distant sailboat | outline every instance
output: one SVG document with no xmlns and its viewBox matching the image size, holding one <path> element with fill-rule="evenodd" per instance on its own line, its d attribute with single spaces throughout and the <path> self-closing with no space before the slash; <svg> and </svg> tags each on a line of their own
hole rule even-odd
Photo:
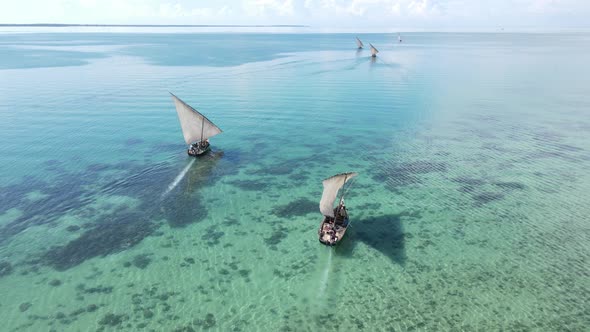
<svg viewBox="0 0 590 332">
<path fill-rule="evenodd" d="M 363 45 L 364 46 L 361 40 L 357 37 L 356 36 L 356 41 L 358 49 L 363 49 Z"/>
<path fill-rule="evenodd" d="M 400 34 L 398 32 L 398 42 L 401 43 L 402 42 L 402 38 Z"/>
<path fill-rule="evenodd" d="M 370 44 L 371 54 L 372 57 L 375 58 L 379 52 L 372 44 Z"/>
<path fill-rule="evenodd" d="M 189 144 L 188 154 L 191 156 L 198 156 L 203 154 L 210 150 L 209 138 L 221 133 L 223 131 L 214 124 L 206 117 L 192 107 L 171 93 L 170 93 L 174 102 L 181 126 L 184 138 L 186 143 Z"/>
<path fill-rule="evenodd" d="M 332 246 L 337 244 L 343 237 L 349 224 L 349 217 L 344 202 L 345 190 L 343 189 L 337 208 L 333 206 L 339 191 L 347 182 L 359 173 L 353 172 L 348 172 L 335 175 L 327 179 L 323 180 L 323 192 L 319 207 L 321 212 L 324 216 L 318 232 L 320 242 L 324 244 Z"/>
</svg>

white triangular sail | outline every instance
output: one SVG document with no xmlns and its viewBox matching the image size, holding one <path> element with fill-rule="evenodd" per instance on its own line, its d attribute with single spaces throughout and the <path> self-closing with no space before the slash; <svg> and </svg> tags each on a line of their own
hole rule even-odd
<svg viewBox="0 0 590 332">
<path fill-rule="evenodd" d="M 326 216 L 334 217 L 334 202 L 339 190 L 343 187 L 346 182 L 357 175 L 359 174 L 355 172 L 350 172 L 348 173 L 344 173 L 338 174 L 324 180 L 323 181 L 323 192 L 319 207 L 322 214 Z"/>
<path fill-rule="evenodd" d="M 379 52 L 371 43 L 370 45 L 371 53 L 374 58 Z"/>
<path fill-rule="evenodd" d="M 361 40 L 357 37 L 356 38 L 356 42 L 359 49 L 362 49 L 364 45 L 363 44 Z"/>
<path fill-rule="evenodd" d="M 398 41 L 401 42 L 402 42 L 402 38 L 400 34 L 398 34 Z"/>
<path fill-rule="evenodd" d="M 174 102 L 181 126 L 185 142 L 188 144 L 205 140 L 222 132 L 222 130 L 214 124 L 207 118 L 192 107 L 171 93 L 172 98 Z"/>
</svg>

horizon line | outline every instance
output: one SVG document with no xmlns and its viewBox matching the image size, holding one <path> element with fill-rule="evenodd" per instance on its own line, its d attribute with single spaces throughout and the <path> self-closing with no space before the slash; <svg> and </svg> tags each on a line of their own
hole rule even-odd
<svg viewBox="0 0 590 332">
<path fill-rule="evenodd" d="M 307 25 L 291 25 L 287 24 L 269 25 L 243 25 L 221 24 L 215 24 L 211 25 L 205 24 L 198 25 L 188 24 L 77 24 L 55 23 L 30 23 L 14 24 L 0 23 L 1 27 L 71 27 L 284 27 L 288 28 L 299 27 L 311 27 Z"/>
</svg>

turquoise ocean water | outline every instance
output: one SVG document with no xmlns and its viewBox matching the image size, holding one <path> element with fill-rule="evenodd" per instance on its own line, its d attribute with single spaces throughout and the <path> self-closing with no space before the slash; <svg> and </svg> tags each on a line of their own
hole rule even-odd
<svg viewBox="0 0 590 332">
<path fill-rule="evenodd" d="M 366 50 L 356 51 L 353 34 L 190 33 L 78 33 L 1 33 L 0 40 L 0 312 L 2 331 L 201 331 L 581 331 L 590 326 L 590 80 L 589 34 L 492 34 L 406 33 L 400 45 L 395 34 L 363 34 L 358 37 L 381 50 L 374 62 Z M 352 224 L 340 246 L 331 248 L 318 244 L 317 231 L 321 218 L 318 208 L 323 179 L 344 170 L 360 172 L 347 199 Z M 169 90 L 205 114 L 225 132 L 211 140 L 213 152 L 199 159 L 188 158 Z"/>
</svg>

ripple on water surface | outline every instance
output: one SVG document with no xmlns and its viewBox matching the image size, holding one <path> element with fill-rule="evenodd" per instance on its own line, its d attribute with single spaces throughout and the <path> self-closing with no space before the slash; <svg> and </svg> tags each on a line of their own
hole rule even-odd
<svg viewBox="0 0 590 332">
<path fill-rule="evenodd" d="M 362 35 L 380 48 L 380 57 L 372 63 L 366 51 L 356 52 L 353 37 L 345 34 L 82 34 L 0 34 L 0 42 L 9 49 L 0 68 L 9 85 L 2 85 L 0 141 L 0 207 L 0 312 L 7 330 L 244 330 L 401 330 L 582 330 L 590 324 L 587 312 L 588 208 L 590 149 L 586 59 L 562 38 L 585 39 L 584 35 L 407 34 L 403 44 L 395 43 L 396 34 Z M 322 217 L 318 210 L 323 178 L 346 170 L 360 173 L 346 197 L 352 224 L 338 247 L 330 248 L 318 244 L 317 231 Z M 169 90 L 176 93 L 219 125 L 225 132 L 211 139 L 213 152 L 199 159 L 188 159 Z M 548 63 L 560 63 L 560 72 L 547 72 Z M 522 52 L 506 52 L 517 45 Z"/>
</svg>

